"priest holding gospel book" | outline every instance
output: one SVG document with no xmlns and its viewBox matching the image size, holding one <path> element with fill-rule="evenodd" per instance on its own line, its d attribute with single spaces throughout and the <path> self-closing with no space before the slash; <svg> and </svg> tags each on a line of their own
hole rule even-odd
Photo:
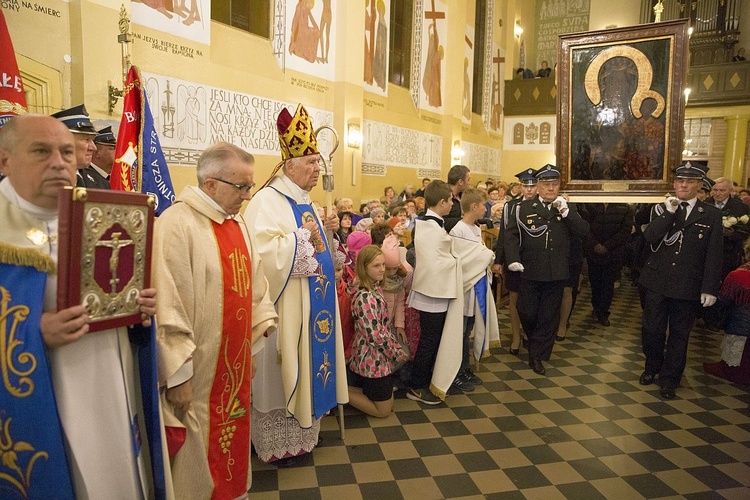
<svg viewBox="0 0 750 500">
<path fill-rule="evenodd" d="M 0 171 L 7 177 L 0 185 L 0 322 L 8 351 L 1 353 L 11 364 L 4 391 L 0 391 L 0 422 L 16 445 L 18 465 L 25 472 L 25 491 L 30 498 L 166 498 L 160 419 L 144 421 L 144 413 L 154 409 L 155 394 L 142 394 L 135 375 L 140 347 L 131 344 L 127 328 L 117 328 L 89 334 L 88 317 L 82 304 L 55 312 L 57 280 L 67 280 L 73 277 L 56 275 L 58 243 L 58 196 L 61 188 L 74 185 L 76 180 L 75 138 L 62 122 L 51 117 L 26 115 L 10 119 L 0 131 Z M 156 310 L 156 289 L 141 290 L 137 301 L 146 327 Z M 11 487 L 6 479 L 0 479 L 0 488 Z M 47 459 L 37 460 L 41 453 L 47 453 Z"/>
</svg>

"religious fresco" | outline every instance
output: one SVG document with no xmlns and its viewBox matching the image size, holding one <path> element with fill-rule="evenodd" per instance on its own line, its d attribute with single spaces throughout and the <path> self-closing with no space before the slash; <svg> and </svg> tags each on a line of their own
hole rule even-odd
<svg viewBox="0 0 750 500">
<path fill-rule="evenodd" d="M 169 164 L 194 165 L 201 151 L 212 144 L 223 141 L 233 144 L 253 154 L 280 156 L 276 119 L 281 109 L 286 108 L 294 114 L 298 103 L 277 100 L 144 72 L 143 79 L 154 119 L 154 124 Z M 307 107 L 315 128 L 333 123 L 333 112 Z M 332 150 L 332 139 L 330 134 L 322 134 L 317 138 L 321 152 Z"/>
<path fill-rule="evenodd" d="M 447 21 L 446 17 L 447 5 L 437 0 L 424 0 L 421 32 L 422 40 L 421 61 L 419 61 L 421 69 L 419 108 L 435 112 L 443 112 L 443 99 L 445 84 L 445 46 L 447 39 Z"/>
<path fill-rule="evenodd" d="M 498 46 L 497 44 L 493 43 L 491 72 L 492 76 L 491 83 L 491 88 L 489 131 L 492 133 L 502 134 L 503 130 L 504 77 L 505 67 L 505 51 Z"/>
<path fill-rule="evenodd" d="M 556 138 L 556 125 L 554 117 L 546 116 L 513 116 L 505 119 L 504 150 L 549 151 L 553 151 Z"/>
<path fill-rule="evenodd" d="M 563 34 L 587 31 L 589 27 L 590 0 L 544 0 L 536 2 L 536 34 L 537 60 L 529 62 L 535 67 L 530 67 L 535 74 L 541 66 L 541 62 L 547 60 L 549 68 L 554 68 L 557 58 L 557 36 Z"/>
<path fill-rule="evenodd" d="M 132 23 L 184 38 L 210 46 L 211 0 L 132 0 L 130 5 Z"/>
<path fill-rule="evenodd" d="M 365 0 L 364 64 L 364 89 L 382 96 L 387 96 L 389 45 L 389 37 L 391 0 Z"/>
<path fill-rule="evenodd" d="M 336 7 L 336 0 L 286 0 L 285 39 L 286 50 L 282 63 L 285 68 L 291 69 L 327 80 L 334 80 L 335 58 L 335 30 L 333 13 Z"/>
<path fill-rule="evenodd" d="M 473 85 L 474 53 L 474 26 L 467 25 L 465 31 L 465 51 L 463 65 L 463 82 L 462 105 L 462 122 L 468 125 L 471 124 Z"/>
<path fill-rule="evenodd" d="M 441 168 L 442 148 L 442 136 L 370 120 L 362 120 L 362 158 L 363 172 L 367 171 L 366 166 L 373 172 L 381 172 L 382 168 L 374 169 L 373 166 L 383 167 L 394 166 L 423 169 L 440 172 Z"/>
</svg>

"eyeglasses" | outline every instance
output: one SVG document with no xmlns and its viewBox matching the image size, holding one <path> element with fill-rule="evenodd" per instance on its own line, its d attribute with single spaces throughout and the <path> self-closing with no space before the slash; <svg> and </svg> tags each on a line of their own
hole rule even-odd
<svg viewBox="0 0 750 500">
<path fill-rule="evenodd" d="M 209 177 L 212 179 L 234 187 L 242 194 L 246 194 L 256 186 L 256 183 L 246 184 L 235 184 L 225 180 L 219 178 L 213 177 Z"/>
</svg>

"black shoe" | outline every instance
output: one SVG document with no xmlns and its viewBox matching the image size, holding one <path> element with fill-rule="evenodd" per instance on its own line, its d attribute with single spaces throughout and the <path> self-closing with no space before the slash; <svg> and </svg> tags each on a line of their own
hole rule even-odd
<svg viewBox="0 0 750 500">
<path fill-rule="evenodd" d="M 608 318 L 608 315 L 602 315 L 599 320 L 600 324 L 606 327 L 610 326 L 611 324 Z"/>
<path fill-rule="evenodd" d="M 660 394 L 664 399 L 669 400 L 674 399 L 675 397 L 675 390 L 669 387 L 665 387 L 660 389 Z"/>
<path fill-rule="evenodd" d="M 452 388 L 453 387 L 464 393 L 468 393 L 473 392 L 475 388 L 473 384 L 469 381 L 463 377 L 459 375 L 452 384 Z"/>
<path fill-rule="evenodd" d="M 483 384 L 483 380 L 475 374 L 469 369 L 467 371 L 460 375 L 460 377 L 469 382 L 474 386 L 478 386 Z"/>
<path fill-rule="evenodd" d="M 443 401 L 432 393 L 429 389 L 409 389 L 406 394 L 406 397 L 411 400 L 420 402 L 431 406 L 441 404 Z"/>
<path fill-rule="evenodd" d="M 560 342 L 565 340 L 566 338 L 566 336 L 556 336 L 556 341 Z"/>
<path fill-rule="evenodd" d="M 517 356 L 519 355 L 520 349 L 521 348 L 509 348 L 509 349 L 510 354 Z"/>
<path fill-rule="evenodd" d="M 639 381 L 640 385 L 650 385 L 654 382 L 655 376 L 652 372 L 644 371 L 640 377 Z"/>
<path fill-rule="evenodd" d="M 529 365 L 536 374 L 543 375 L 545 374 L 545 368 L 543 365 L 541 360 L 535 359 L 530 359 L 529 364 Z"/>
</svg>

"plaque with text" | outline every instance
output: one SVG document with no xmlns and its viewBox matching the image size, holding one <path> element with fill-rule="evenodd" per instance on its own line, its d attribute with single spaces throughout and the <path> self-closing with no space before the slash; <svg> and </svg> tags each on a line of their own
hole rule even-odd
<svg viewBox="0 0 750 500">
<path fill-rule="evenodd" d="M 154 219 L 154 204 L 151 196 L 138 193 L 82 188 L 75 187 L 62 190 L 58 201 L 59 216 L 58 279 L 57 302 L 58 310 L 81 304 L 85 306 L 88 314 L 91 332 L 135 324 L 142 321 L 136 300 L 141 290 L 150 286 L 151 251 Z"/>
</svg>

